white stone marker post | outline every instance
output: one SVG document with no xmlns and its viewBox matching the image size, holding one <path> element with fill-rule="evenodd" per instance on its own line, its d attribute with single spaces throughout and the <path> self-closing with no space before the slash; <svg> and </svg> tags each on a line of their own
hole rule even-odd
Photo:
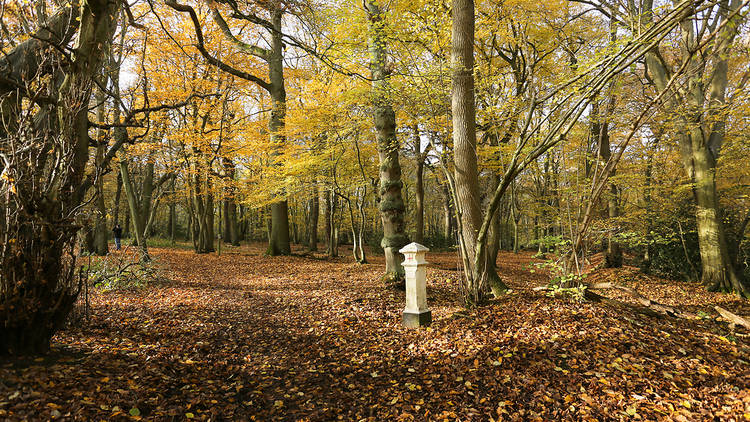
<svg viewBox="0 0 750 422">
<path fill-rule="evenodd" d="M 425 253 L 430 250 L 422 245 L 413 242 L 398 251 L 405 256 L 405 260 L 402 264 L 405 270 L 406 286 L 406 306 L 403 313 L 403 323 L 406 327 L 415 328 L 423 326 L 428 326 L 432 322 L 431 311 L 427 308 L 426 285 L 426 268 Z"/>
</svg>

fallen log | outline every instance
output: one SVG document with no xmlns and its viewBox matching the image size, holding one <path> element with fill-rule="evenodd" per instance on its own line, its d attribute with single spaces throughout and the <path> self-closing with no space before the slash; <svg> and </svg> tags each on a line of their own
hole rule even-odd
<svg viewBox="0 0 750 422">
<path fill-rule="evenodd" d="M 685 313 L 680 310 L 670 306 L 659 303 L 642 295 L 634 289 L 624 286 L 616 285 L 610 282 L 606 282 L 586 286 L 588 290 L 600 290 L 613 289 L 622 291 L 628 294 L 643 306 L 648 308 L 658 313 L 678 318 L 684 318 L 694 316 Z"/>
<path fill-rule="evenodd" d="M 744 327 L 748 330 L 750 330 L 750 320 L 744 317 L 735 314 L 717 305 L 713 308 L 725 319 L 728 320 L 732 324 L 736 325 L 740 325 Z"/>
<path fill-rule="evenodd" d="M 624 306 L 646 315 L 657 317 L 663 317 L 664 315 L 676 318 L 697 319 L 698 316 L 655 301 L 644 296 L 634 289 L 624 286 L 617 285 L 610 282 L 603 282 L 590 285 L 585 285 L 586 288 L 585 297 L 590 300 L 597 302 L 606 302 L 620 306 Z M 726 320 L 733 326 L 739 325 L 744 327 L 750 332 L 750 319 L 737 315 L 719 306 L 714 306 L 714 309 Z M 634 298 L 641 306 L 634 305 L 594 293 L 594 290 L 605 290 L 611 289 L 622 291 Z M 540 286 L 532 289 L 534 291 L 552 291 L 553 289 L 548 286 Z M 719 322 L 719 318 L 714 318 L 714 321 Z"/>
<path fill-rule="evenodd" d="M 648 316 L 660 318 L 664 316 L 663 312 L 660 313 L 649 307 L 636 305 L 607 297 L 594 292 L 588 285 L 584 292 L 584 296 L 587 300 L 598 303 L 604 302 L 614 306 L 623 307 Z M 534 291 L 551 291 L 555 290 L 547 286 L 540 286 L 532 289 Z"/>
</svg>

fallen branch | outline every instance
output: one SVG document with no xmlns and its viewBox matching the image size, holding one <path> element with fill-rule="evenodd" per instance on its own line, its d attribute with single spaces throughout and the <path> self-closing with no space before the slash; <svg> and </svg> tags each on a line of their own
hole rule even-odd
<svg viewBox="0 0 750 422">
<path fill-rule="evenodd" d="M 658 313 L 678 318 L 684 318 L 692 316 L 686 314 L 681 311 L 670 306 L 659 303 L 644 296 L 632 288 L 616 285 L 610 282 L 606 282 L 602 283 L 599 283 L 587 286 L 587 290 L 600 290 L 613 289 L 622 291 L 626 293 L 636 300 L 640 304 Z"/>
<path fill-rule="evenodd" d="M 741 316 L 735 314 L 719 306 L 715 306 L 714 308 L 724 319 L 728 320 L 732 324 L 736 325 L 740 325 L 746 328 L 746 329 L 750 330 L 750 320 Z"/>
</svg>

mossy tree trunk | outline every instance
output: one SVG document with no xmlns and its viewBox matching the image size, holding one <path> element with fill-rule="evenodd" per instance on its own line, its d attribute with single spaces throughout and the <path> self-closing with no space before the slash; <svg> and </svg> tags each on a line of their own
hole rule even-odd
<svg viewBox="0 0 750 422">
<path fill-rule="evenodd" d="M 401 168 L 399 161 L 399 144 L 396 134 L 395 113 L 391 104 L 389 78 L 387 67 L 386 41 L 383 14 L 376 1 L 368 0 L 365 5 L 367 10 L 369 31 L 368 46 L 372 79 L 372 93 L 375 125 L 378 149 L 380 182 L 379 187 L 379 207 L 383 229 L 383 237 L 381 244 L 384 250 L 386 265 L 384 279 L 388 285 L 399 288 L 404 288 L 404 270 L 402 266 L 403 257 L 398 251 L 408 243 L 404 223 L 405 206 L 402 196 Z"/>
<path fill-rule="evenodd" d="M 734 267 L 729 251 L 716 184 L 716 166 L 724 138 L 726 117 L 722 115 L 726 102 L 729 68 L 729 57 L 732 45 L 746 16 L 737 12 L 743 4 L 740 0 L 723 0 L 712 6 L 714 10 L 706 12 L 707 19 L 700 20 L 692 14 L 688 16 L 681 22 L 679 43 L 682 61 L 687 68 L 678 84 L 670 86 L 669 82 L 675 72 L 663 58 L 658 46 L 645 55 L 645 60 L 650 79 L 658 90 L 671 89 L 666 105 L 676 116 L 674 123 L 677 130 L 682 162 L 689 178 L 693 182 L 702 271 L 702 283 L 710 290 L 733 291 L 741 296 L 750 297 L 750 286 Z M 639 16 L 641 22 L 650 24 L 653 14 L 653 4 L 649 2 Z M 701 38 L 705 30 L 717 28 L 714 41 L 704 45 Z"/>
</svg>

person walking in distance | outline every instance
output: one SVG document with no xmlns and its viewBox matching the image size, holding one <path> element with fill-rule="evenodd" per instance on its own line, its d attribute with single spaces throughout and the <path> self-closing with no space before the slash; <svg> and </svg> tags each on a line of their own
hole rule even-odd
<svg viewBox="0 0 750 422">
<path fill-rule="evenodd" d="M 116 250 L 120 250 L 121 249 L 121 245 L 122 229 L 118 222 L 112 230 L 114 237 L 114 239 Z"/>
</svg>

